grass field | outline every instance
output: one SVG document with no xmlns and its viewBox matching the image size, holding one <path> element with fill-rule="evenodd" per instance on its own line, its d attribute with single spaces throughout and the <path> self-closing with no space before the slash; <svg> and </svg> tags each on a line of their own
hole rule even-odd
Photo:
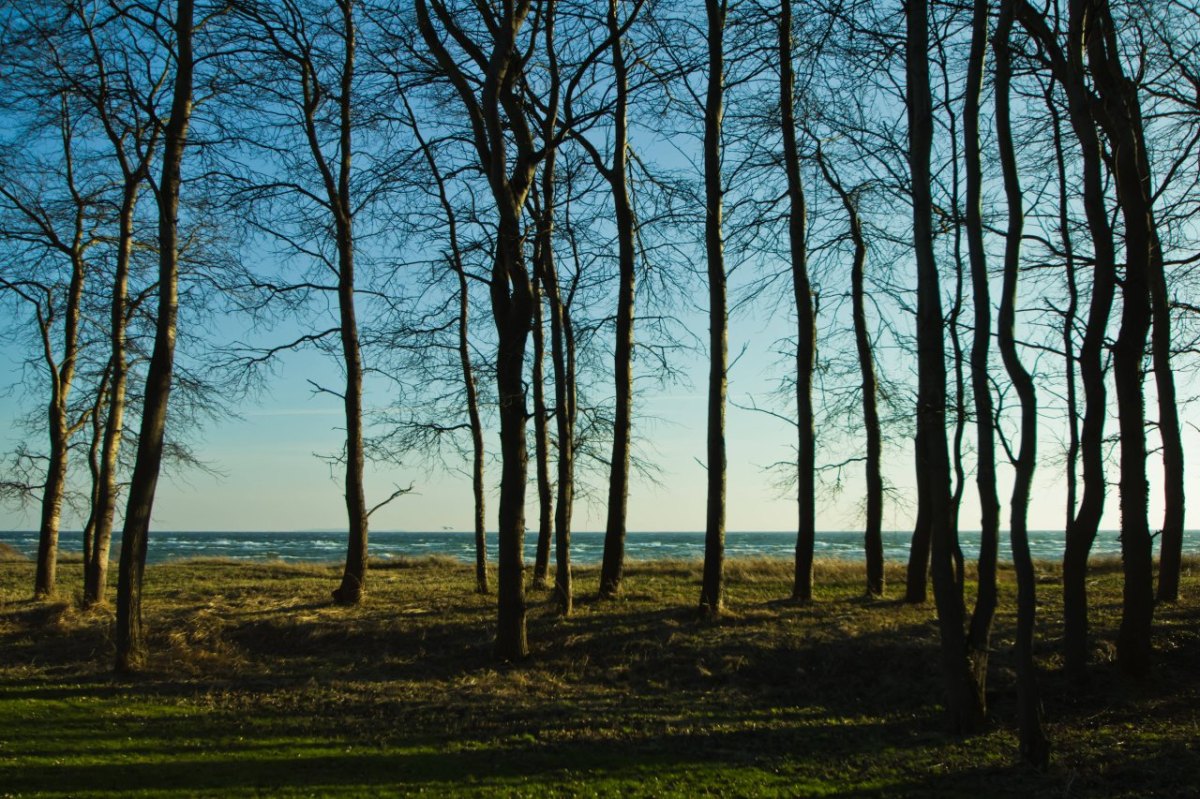
<svg viewBox="0 0 1200 799">
<path fill-rule="evenodd" d="M 327 599 L 341 572 L 333 567 L 190 560 L 148 568 L 146 604 L 152 654 L 145 672 L 129 679 L 112 676 L 111 611 L 81 612 L 77 605 L 79 563 L 60 566 L 60 602 L 31 602 L 32 563 L 0 561 L 0 796 L 624 796 L 1197 796 L 1200 781 L 1200 563 L 1186 563 L 1182 602 L 1156 614 L 1156 668 L 1151 678 L 1135 683 L 1119 677 L 1111 660 L 1122 590 L 1118 563 L 1096 563 L 1091 584 L 1096 664 L 1089 685 L 1070 685 L 1058 669 L 1059 603 L 1056 566 L 1039 566 L 1040 664 L 1053 763 L 1045 775 L 1017 765 L 1012 657 L 1013 573 L 1004 569 L 989 694 L 993 724 L 987 733 L 963 740 L 944 734 L 933 608 L 862 598 L 860 564 L 820 563 L 817 600 L 809 606 L 786 603 L 792 564 L 781 561 L 733 561 L 728 567 L 728 615 L 708 622 L 693 611 L 699 593 L 699 563 L 633 563 L 619 601 L 596 603 L 597 570 L 578 569 L 576 616 L 556 619 L 548 594 L 530 593 L 530 660 L 502 665 L 490 656 L 495 597 L 474 596 L 471 567 L 434 558 L 374 565 L 363 606 L 343 609 Z"/>
</svg>

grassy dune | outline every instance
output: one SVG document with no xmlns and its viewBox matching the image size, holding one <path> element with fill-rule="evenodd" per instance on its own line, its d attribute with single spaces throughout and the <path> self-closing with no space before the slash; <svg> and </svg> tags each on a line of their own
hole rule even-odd
<svg viewBox="0 0 1200 799">
<path fill-rule="evenodd" d="M 153 653 L 144 673 L 130 679 L 112 676 L 111 611 L 81 612 L 77 605 L 79 563 L 61 566 L 61 602 L 32 603 L 32 564 L 0 559 L 0 796 L 486 796 L 1195 796 L 1200 777 L 1200 563 L 1188 562 L 1181 604 L 1158 609 L 1155 674 L 1141 683 L 1120 679 L 1111 660 L 1122 591 L 1118 563 L 1097 563 L 1091 584 L 1096 665 L 1090 685 L 1072 685 L 1058 672 L 1059 603 L 1056 566 L 1040 565 L 1042 684 L 1054 761 L 1046 775 L 1016 765 L 1011 648 L 1014 586 L 1011 569 L 1003 570 L 990 691 L 993 727 L 983 735 L 960 741 L 943 734 L 933 607 L 863 599 L 859 564 L 819 563 L 817 601 L 808 607 L 786 603 L 792 564 L 764 559 L 729 563 L 728 615 L 715 623 L 698 618 L 699 563 L 633 563 L 619 601 L 596 603 L 597 569 L 577 570 L 577 615 L 556 619 L 548 594 L 530 594 L 530 660 L 502 665 L 490 657 L 495 598 L 474 596 L 471 568 L 446 559 L 400 560 L 374 565 L 364 606 L 347 610 L 328 602 L 340 571 L 334 567 L 216 561 L 179 562 L 148 568 L 146 608 Z M 894 587 L 903 577 L 897 566 L 887 574 Z"/>
</svg>

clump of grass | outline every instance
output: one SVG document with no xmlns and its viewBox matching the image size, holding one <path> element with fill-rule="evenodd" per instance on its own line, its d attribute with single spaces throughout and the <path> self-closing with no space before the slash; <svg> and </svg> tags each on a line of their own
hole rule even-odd
<svg viewBox="0 0 1200 799">
<path fill-rule="evenodd" d="M 180 669 L 189 674 L 198 675 L 236 672 L 243 662 L 243 653 L 226 635 L 227 619 L 225 611 L 218 601 L 214 600 L 174 620 L 166 633 L 167 649 L 158 656 L 169 668 Z"/>
<path fill-rule="evenodd" d="M 371 568 L 375 570 L 404 569 L 433 568 L 443 569 L 449 571 L 469 571 L 473 575 L 474 565 L 465 563 L 450 555 L 433 555 L 415 556 L 397 555 L 376 558 L 371 561 Z"/>
</svg>

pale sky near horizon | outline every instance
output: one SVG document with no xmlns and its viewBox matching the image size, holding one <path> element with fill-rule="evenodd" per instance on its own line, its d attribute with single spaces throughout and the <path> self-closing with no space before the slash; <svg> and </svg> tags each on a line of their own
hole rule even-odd
<svg viewBox="0 0 1200 799">
<path fill-rule="evenodd" d="M 330 396 L 313 396 L 306 381 L 309 372 L 293 365 L 282 368 L 261 400 L 243 406 L 241 419 L 212 423 L 196 436 L 197 452 L 219 475 L 193 471 L 161 479 L 152 528 L 160 530 L 281 530 L 342 529 L 345 517 L 339 482 L 330 478 L 329 467 L 312 453 L 337 450 L 340 434 L 340 404 Z M 661 470 L 657 484 L 635 476 L 629 495 L 629 531 L 703 530 L 705 506 L 705 458 L 706 365 L 697 354 L 690 363 L 693 386 L 635 395 L 635 404 L 646 418 L 635 423 L 635 436 L 652 446 L 647 450 Z M 773 485 L 776 477 L 763 470 L 768 464 L 790 458 L 794 429 L 779 420 L 732 406 L 727 411 L 729 453 L 727 523 L 728 530 L 794 531 L 796 500 Z M 367 480 L 369 506 L 388 495 L 394 486 L 413 484 L 414 490 L 372 516 L 371 529 L 421 531 L 472 529 L 469 478 L 415 466 L 388 470 L 370 469 Z M 1063 529 L 1065 495 L 1061 466 L 1051 462 L 1053 441 L 1044 435 L 1030 518 L 1031 529 Z M 849 464 L 841 492 L 823 491 L 818 498 L 818 530 L 860 530 L 862 495 L 861 463 Z M 912 526 L 914 487 L 911 449 L 907 442 L 893 442 L 885 452 L 886 471 L 900 498 L 885 500 L 885 528 L 903 530 Z M 744 406 L 752 393 L 760 404 L 771 373 L 779 366 L 761 358 L 735 363 L 731 375 L 729 399 Z M 604 492 L 599 490 L 576 503 L 575 530 L 604 529 Z M 38 509 L 33 505 L 24 508 L 0 507 L 0 530 L 37 529 Z M 19 392 L 0 397 L 0 417 L 9 420 L 0 443 L 9 452 L 17 439 L 11 424 L 21 403 Z M 978 529 L 978 507 L 972 475 L 968 475 L 961 528 Z M 1162 511 L 1156 488 L 1159 459 L 1155 452 L 1149 458 L 1152 490 L 1151 527 L 1156 530 Z M 488 527 L 495 529 L 497 461 L 489 463 Z M 851 455 L 847 440 L 841 437 L 817 456 L 826 462 Z M 1115 484 L 1110 492 L 1103 527 L 1113 529 L 1120 525 Z M 1001 467 L 1002 522 L 1007 527 L 1009 468 Z M 756 330 L 746 323 L 735 324 L 730 352 L 740 348 L 739 335 L 753 339 Z M 526 527 L 536 528 L 536 489 L 530 478 Z M 1190 425 L 1185 430 L 1186 452 L 1200 452 L 1200 433 Z M 1188 474 L 1189 495 L 1199 497 L 1195 467 Z M 81 519 L 68 511 L 63 530 L 78 529 Z M 596 470 L 586 479 L 600 489 L 606 474 Z M 495 430 L 486 432 L 489 450 L 499 448 Z"/>
</svg>

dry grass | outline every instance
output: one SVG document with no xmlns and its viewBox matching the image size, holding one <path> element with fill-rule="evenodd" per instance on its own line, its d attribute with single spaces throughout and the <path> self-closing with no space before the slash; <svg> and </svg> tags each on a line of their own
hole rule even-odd
<svg viewBox="0 0 1200 799">
<path fill-rule="evenodd" d="M 966 743 L 942 735 L 936 627 L 931 607 L 864 598 L 861 563 L 818 562 L 816 602 L 789 604 L 792 563 L 768 558 L 728 562 L 728 613 L 714 622 L 696 614 L 701 565 L 682 561 L 631 562 L 622 594 L 613 602 L 597 602 L 598 569 L 578 568 L 576 614 L 561 620 L 547 592 L 529 593 L 530 660 L 515 664 L 496 663 L 491 653 L 495 598 L 474 594 L 473 567 L 446 559 L 397 559 L 374 563 L 364 604 L 350 609 L 330 603 L 338 567 L 217 560 L 184 561 L 149 568 L 145 604 L 152 655 L 133 681 L 112 678 L 111 610 L 80 612 L 75 601 L 31 603 L 32 564 L 0 565 L 0 731 L 0 782 L 31 794 L 86 793 L 96 757 L 132 758 L 142 764 L 135 778 L 148 795 L 255 794 L 257 784 L 307 794 L 374 795 L 421 789 L 437 793 L 653 795 L 664 793 L 902 795 L 1186 795 L 1200 774 L 1197 730 L 1200 656 L 1200 563 L 1187 560 L 1182 603 L 1160 609 L 1156 628 L 1157 670 L 1149 681 L 1132 684 L 1119 678 L 1111 661 L 1120 604 L 1119 562 L 1098 563 L 1092 573 L 1095 669 L 1091 686 L 1073 686 L 1058 672 L 1057 567 L 1040 563 L 1041 636 L 1038 647 L 1056 764 L 1047 776 L 1013 768 L 1012 571 L 1003 568 L 990 691 L 994 727 Z M 156 756 L 122 744 L 137 724 L 189 741 L 206 741 L 228 778 L 204 768 L 176 775 L 169 764 L 191 750 L 181 743 Z M 35 719 L 71 719 L 70 735 L 40 735 Z M 38 764 L 51 755 L 61 763 L 50 786 Z M 902 567 L 888 568 L 890 598 L 901 593 Z M 62 570 L 63 596 L 77 592 L 75 569 Z M 1170 756 L 1170 768 L 1147 770 Z"/>
<path fill-rule="evenodd" d="M 15 548 L 8 544 L 0 542 L 0 562 L 15 562 L 28 561 L 27 557 Z"/>
</svg>

